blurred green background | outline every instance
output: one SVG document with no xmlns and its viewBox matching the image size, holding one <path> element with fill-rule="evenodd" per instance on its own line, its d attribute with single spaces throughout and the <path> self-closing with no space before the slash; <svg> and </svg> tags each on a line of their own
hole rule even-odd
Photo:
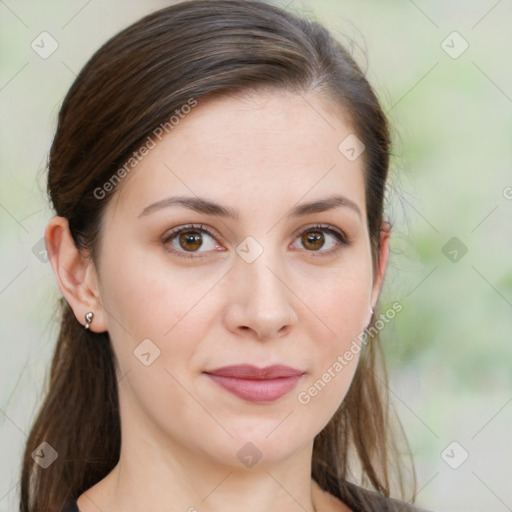
<svg viewBox="0 0 512 512">
<path fill-rule="evenodd" d="M 409 438 L 418 474 L 417 504 L 439 511 L 494 512 L 512 510 L 512 128 L 512 5 L 511 1 L 418 1 L 295 0 L 278 4 L 320 20 L 349 47 L 375 87 L 393 126 L 394 142 L 388 213 L 393 222 L 392 255 L 380 311 L 398 299 L 404 308 L 381 332 L 389 367 L 391 399 Z M 103 1 L 34 2 L 7 0 L 0 2 L 0 103 L 2 115 L 0 146 L 0 234 L 1 252 L 0 302 L 2 341 L 0 381 L 0 512 L 16 510 L 19 466 L 24 442 L 42 393 L 41 387 L 55 343 L 56 329 L 53 312 L 58 294 L 51 269 L 41 252 L 44 226 L 51 215 L 44 192 L 44 170 L 60 104 L 73 79 L 93 51 L 120 29 L 168 1 Z M 44 60 L 30 45 L 45 30 L 59 43 L 55 52 Z"/>
</svg>

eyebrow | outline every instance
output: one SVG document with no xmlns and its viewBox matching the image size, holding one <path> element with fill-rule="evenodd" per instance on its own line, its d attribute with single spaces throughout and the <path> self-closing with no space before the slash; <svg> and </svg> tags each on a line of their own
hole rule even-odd
<svg viewBox="0 0 512 512">
<path fill-rule="evenodd" d="M 239 213 L 236 209 L 222 205 L 204 198 L 183 196 L 173 196 L 158 201 L 147 206 L 137 217 L 145 216 L 158 210 L 174 206 L 181 206 L 199 213 L 237 220 L 239 217 Z M 286 218 L 295 217 L 299 217 L 314 213 L 324 212 L 339 207 L 346 207 L 354 211 L 362 220 L 362 214 L 360 208 L 355 202 L 344 196 L 340 195 L 333 195 L 325 198 L 301 204 L 294 207 L 286 214 Z"/>
</svg>

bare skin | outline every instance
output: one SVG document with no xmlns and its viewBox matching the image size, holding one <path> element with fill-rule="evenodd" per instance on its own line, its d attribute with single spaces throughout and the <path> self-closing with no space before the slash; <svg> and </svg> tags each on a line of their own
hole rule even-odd
<svg viewBox="0 0 512 512">
<path fill-rule="evenodd" d="M 78 497 L 81 512 L 109 512 L 177 510 L 187 512 L 278 512 L 349 511 L 347 506 L 321 489 L 311 478 L 312 443 L 343 401 L 357 366 L 358 353 L 333 376 L 332 367 L 368 324 L 381 289 L 387 263 L 389 231 L 381 232 L 380 266 L 374 275 L 366 215 L 363 156 L 351 162 L 337 148 L 353 130 L 335 108 L 313 93 L 303 95 L 260 92 L 251 96 L 212 98 L 199 104 L 142 160 L 120 186 L 106 208 L 98 261 L 93 262 L 75 250 L 65 218 L 53 217 L 46 230 L 47 248 L 61 290 L 82 325 L 87 311 L 95 312 L 90 328 L 96 332 L 109 331 L 116 358 L 122 431 L 121 459 L 109 475 Z M 214 382 L 204 371 L 223 366 L 244 363 L 262 367 L 280 363 L 302 370 L 303 374 L 295 388 L 274 401 L 258 403 L 237 397 Z M 200 197 L 239 211 L 237 218 L 221 217 L 159 202 L 173 196 Z M 345 204 L 299 216 L 286 216 L 294 207 L 336 195 L 344 196 Z M 147 352 L 159 355 L 147 366 L 133 354 L 145 339 Z M 183 236 L 170 237 L 169 230 L 191 224 L 196 245 Z M 251 468 L 242 463 L 238 452 L 245 447 L 261 457 Z M 307 394 L 309 389 L 331 368 L 331 379 L 320 392 Z M 243 256 L 259 250 L 263 251 L 250 263 Z M 346 246 L 326 225 L 350 240 Z M 297 399 L 301 391 L 311 398 L 306 404 Z"/>
</svg>

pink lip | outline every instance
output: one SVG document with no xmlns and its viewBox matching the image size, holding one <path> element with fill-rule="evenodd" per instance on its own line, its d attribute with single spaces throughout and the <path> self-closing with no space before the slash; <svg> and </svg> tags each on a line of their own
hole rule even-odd
<svg viewBox="0 0 512 512">
<path fill-rule="evenodd" d="M 304 372 L 284 365 L 274 365 L 263 368 L 258 368 L 251 365 L 238 365 L 236 366 L 229 366 L 205 372 L 214 381 L 228 391 L 241 398 L 253 402 L 268 402 L 276 400 L 292 390 L 297 384 Z"/>
</svg>

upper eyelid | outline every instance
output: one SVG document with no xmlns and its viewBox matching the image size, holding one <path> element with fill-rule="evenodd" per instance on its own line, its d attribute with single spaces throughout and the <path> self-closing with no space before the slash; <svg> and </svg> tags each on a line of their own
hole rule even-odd
<svg viewBox="0 0 512 512">
<path fill-rule="evenodd" d="M 217 231 L 210 227 L 202 224 L 197 225 L 195 224 L 186 224 L 176 227 L 166 231 L 162 237 L 162 240 L 168 240 L 180 233 L 180 232 L 188 230 L 196 230 L 202 232 L 204 232 L 213 238 L 219 238 L 224 239 Z"/>
<path fill-rule="evenodd" d="M 345 231 L 331 224 L 325 224 L 317 223 L 311 225 L 304 228 L 300 228 L 294 232 L 294 236 L 298 236 L 302 233 L 315 229 L 322 230 L 329 232 L 329 231 L 333 231 L 339 234 L 346 240 L 348 240 L 348 237 Z"/>
</svg>

